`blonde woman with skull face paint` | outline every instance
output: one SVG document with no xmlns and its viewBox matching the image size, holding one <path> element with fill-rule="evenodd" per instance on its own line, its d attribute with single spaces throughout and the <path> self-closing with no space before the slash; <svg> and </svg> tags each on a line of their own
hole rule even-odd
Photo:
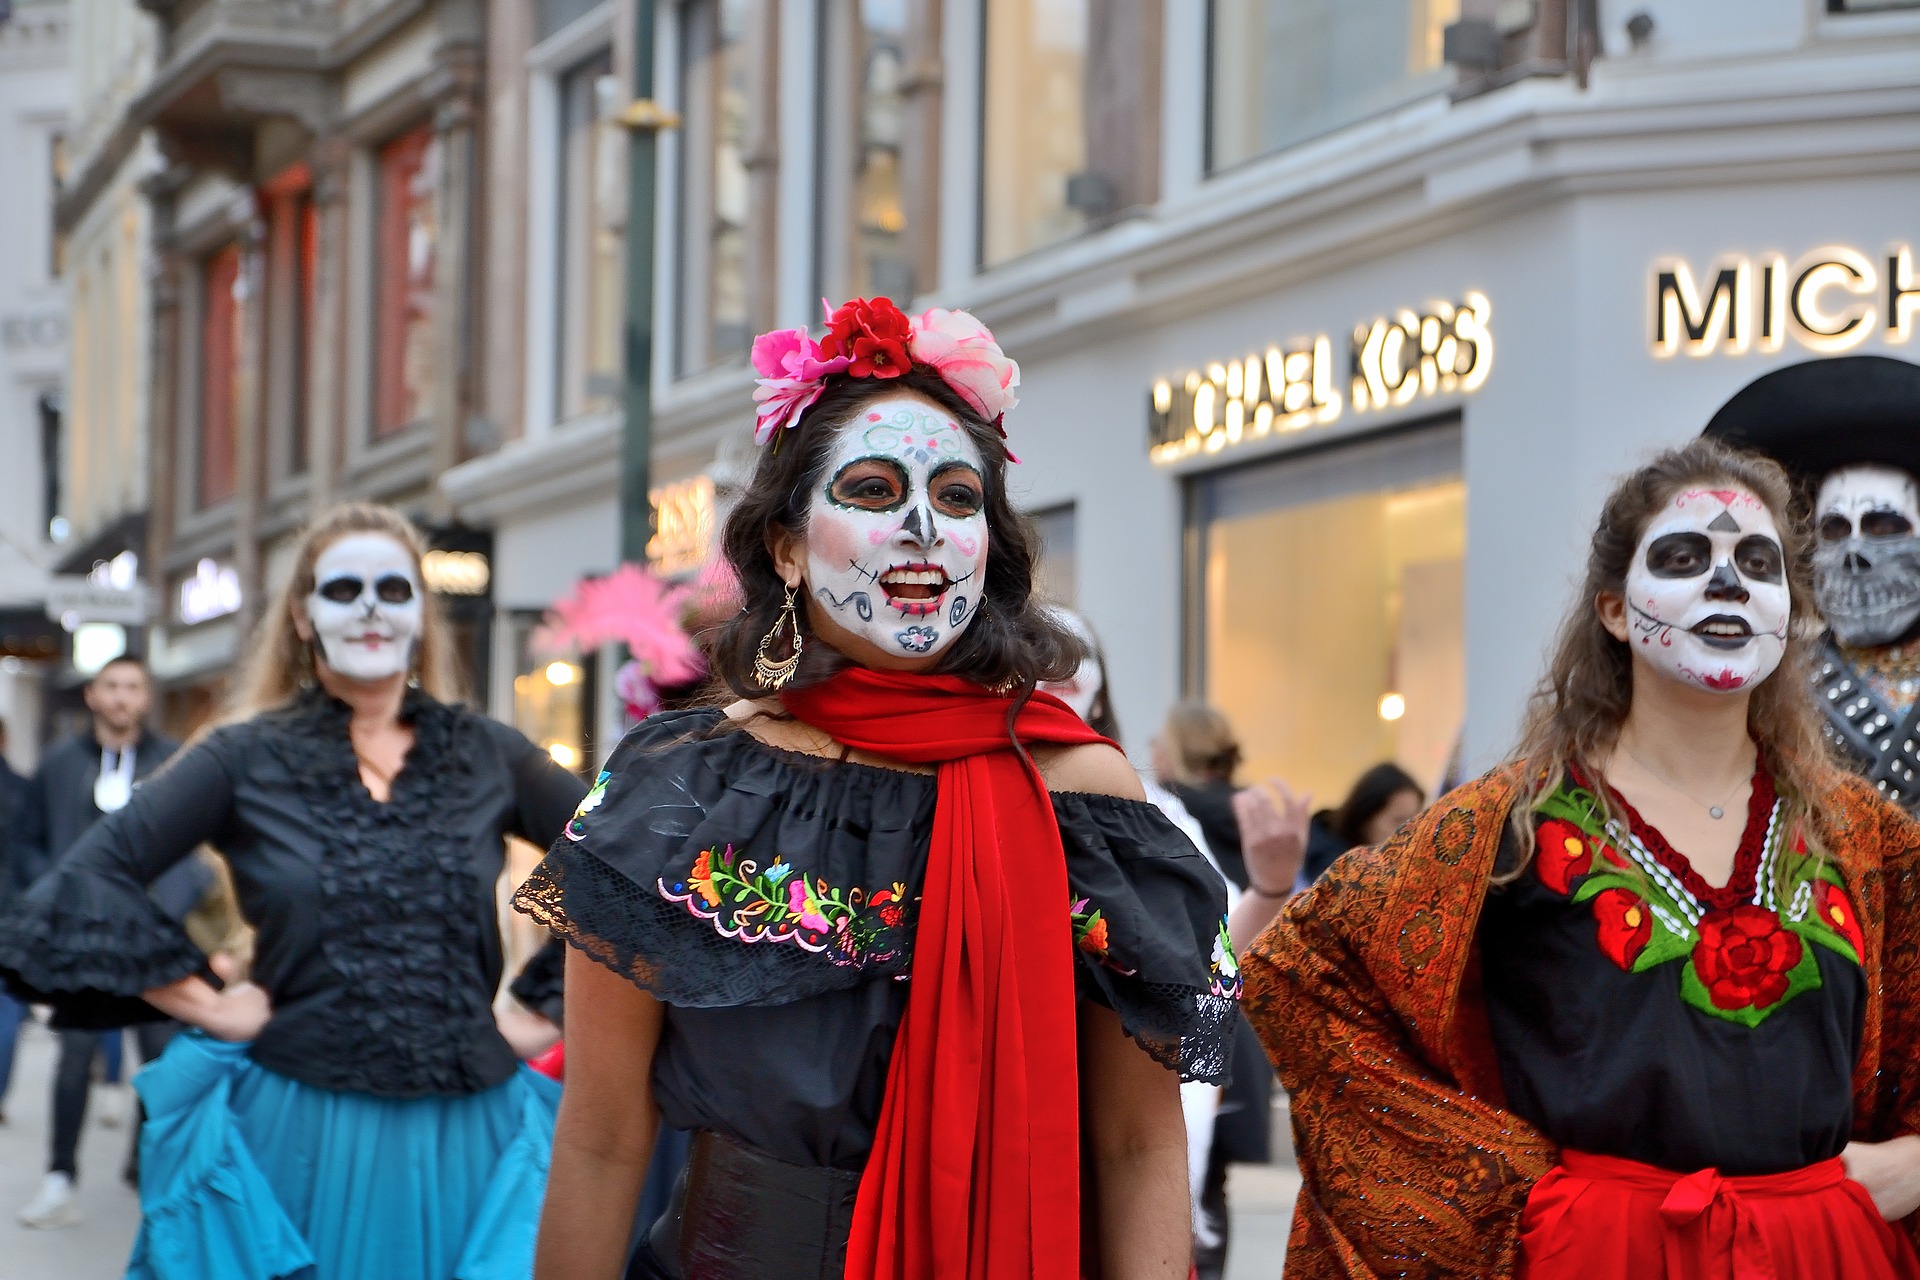
<svg viewBox="0 0 1920 1280">
<path fill-rule="evenodd" d="M 1179 1079 L 1222 1076 L 1239 980 L 1223 938 L 1224 889 L 1199 852 L 1145 797 L 1124 756 L 1039 685 L 1073 673 L 1081 644 L 1032 594 L 1033 533 L 1008 503 L 1002 415 L 1013 403 L 1016 369 L 970 315 L 936 310 L 910 319 L 884 300 L 858 300 L 831 314 L 824 342 L 796 329 L 758 339 L 761 460 L 723 535 L 745 602 L 711 651 L 730 705 L 652 717 L 619 747 L 585 808 L 516 901 L 568 940 L 568 1074 L 539 1246 L 539 1280 L 615 1280 L 626 1261 L 629 1227 L 657 1122 L 695 1133 L 673 1209 L 647 1231 L 635 1271 L 651 1280 L 1132 1278 L 1178 1280 L 1188 1274 L 1189 1220 Z"/>
<path fill-rule="evenodd" d="M 490 1011 L 502 964 L 494 895 L 506 833 L 546 843 L 557 838 L 586 788 L 515 731 L 453 703 L 444 640 L 423 587 L 420 536 L 404 518 L 382 507 L 349 504 L 321 518 L 304 536 L 287 583 L 264 616 L 234 712 L 87 834 L 0 923 L 0 970 L 80 1025 L 111 1026 L 163 1012 L 194 1027 L 136 1080 L 148 1116 L 142 1138 L 142 1228 L 126 1275 L 137 1280 L 522 1280 L 532 1267 L 532 1235 L 558 1087 L 519 1064 Z M 226 856 L 243 913 L 256 932 L 251 980 L 217 990 L 199 953 L 142 888 L 204 841 Z"/>
<path fill-rule="evenodd" d="M 1909 1235 L 1920 1198 L 1920 986 L 1920 828 L 1865 784 L 1830 767 L 1807 690 L 1811 638 L 1805 533 L 1790 513 L 1788 480 L 1775 463 L 1705 440 L 1661 455 L 1615 487 L 1593 538 L 1584 581 L 1510 764 L 1449 794 L 1383 847 L 1348 853 L 1255 942 L 1245 958 L 1248 1012 L 1289 1090 L 1305 1185 L 1285 1266 L 1288 1276 L 1461 1275 L 1597 1280 L 1731 1276 L 1800 1280 L 1920 1276 Z"/>
</svg>

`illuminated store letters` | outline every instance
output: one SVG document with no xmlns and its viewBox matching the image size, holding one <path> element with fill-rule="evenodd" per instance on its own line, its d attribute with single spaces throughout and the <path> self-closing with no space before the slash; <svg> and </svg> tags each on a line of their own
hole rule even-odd
<svg viewBox="0 0 1920 1280">
<path fill-rule="evenodd" d="M 1324 334 L 1283 348 L 1272 346 L 1229 363 L 1217 363 L 1153 384 L 1150 406 L 1150 453 L 1155 462 L 1170 463 L 1202 452 L 1217 453 L 1242 442 L 1333 423 L 1341 417 L 1349 401 L 1355 414 L 1402 407 L 1424 396 L 1477 391 L 1491 369 L 1490 302 L 1483 293 L 1469 292 L 1461 303 L 1434 302 L 1421 313 L 1406 309 L 1355 328 L 1348 342 L 1344 372 L 1334 366 L 1332 339 Z"/>
<path fill-rule="evenodd" d="M 1658 261 L 1652 270 L 1652 346 L 1655 356 L 1669 357 L 1681 351 L 1696 357 L 1779 351 L 1789 337 L 1802 346 L 1825 355 L 1851 350 L 1881 328 L 1888 343 L 1904 343 L 1912 337 L 1915 313 L 1920 311 L 1920 282 L 1915 279 L 1912 246 L 1891 247 L 1882 264 L 1847 246 L 1821 246 L 1791 263 L 1781 254 L 1719 258 L 1700 274 L 1678 258 Z"/>
</svg>

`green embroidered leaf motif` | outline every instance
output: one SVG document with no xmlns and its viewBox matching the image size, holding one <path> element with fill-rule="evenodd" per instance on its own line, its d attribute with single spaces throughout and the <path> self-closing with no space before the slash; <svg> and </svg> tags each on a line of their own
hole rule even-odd
<svg viewBox="0 0 1920 1280">
<path fill-rule="evenodd" d="M 1585 903 L 1606 890 L 1616 888 L 1626 889 L 1637 897 L 1642 897 L 1642 882 L 1622 873 L 1610 870 L 1602 870 L 1588 874 L 1572 896 L 1574 904 Z"/>
<path fill-rule="evenodd" d="M 1750 1005 L 1731 1009 L 1722 1008 L 1716 1005 L 1690 959 L 1684 967 L 1681 978 L 1681 994 L 1684 1001 L 1701 1013 L 1750 1028 L 1756 1027 L 1792 999 L 1803 992 L 1820 988 L 1822 983 L 1815 954 L 1811 948 L 1803 945 L 1800 959 L 1788 973 L 1787 987 L 1777 1001 L 1763 1007 Z"/>
<path fill-rule="evenodd" d="M 1537 807 L 1537 812 L 1551 818 L 1557 818 L 1591 831 L 1600 828 L 1600 816 L 1598 805 L 1590 794 L 1567 783 L 1541 801 Z"/>
<path fill-rule="evenodd" d="M 1849 940 L 1837 932 L 1819 923 L 1818 916 L 1814 915 L 1809 921 L 1786 923 L 1786 928 L 1804 938 L 1820 944 L 1848 959 L 1857 965 L 1863 965 L 1862 959 L 1858 956 Z"/>
<path fill-rule="evenodd" d="M 1653 918 L 1653 929 L 1647 944 L 1635 961 L 1631 972 L 1641 973 L 1647 970 L 1689 956 L 1695 941 L 1689 936 L 1678 935 L 1668 929 L 1656 914 Z"/>
</svg>

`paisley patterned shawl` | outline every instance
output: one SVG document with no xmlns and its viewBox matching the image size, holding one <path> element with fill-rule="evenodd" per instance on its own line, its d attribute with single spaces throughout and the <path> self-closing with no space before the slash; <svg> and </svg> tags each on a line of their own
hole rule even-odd
<svg viewBox="0 0 1920 1280">
<path fill-rule="evenodd" d="M 1447 794 L 1388 844 L 1347 854 L 1263 934 L 1242 958 L 1245 1008 L 1291 1096 L 1292 1118 L 1304 1183 L 1296 1209 L 1284 1275 L 1297 1279 L 1513 1275 L 1520 1216 L 1531 1187 L 1558 1159 L 1553 1143 L 1506 1109 L 1481 992 L 1475 931 L 1519 775 L 1505 768 Z M 1838 776 L 1820 807 L 1826 844 L 1853 891 L 1867 941 L 1865 1023 L 1855 1075 L 1855 1137 L 1874 1141 L 1920 1130 L 1920 826 L 1857 778 Z"/>
</svg>

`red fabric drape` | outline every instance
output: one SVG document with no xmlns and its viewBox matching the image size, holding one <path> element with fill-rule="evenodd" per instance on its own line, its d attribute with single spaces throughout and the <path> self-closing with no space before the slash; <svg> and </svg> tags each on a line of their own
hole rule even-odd
<svg viewBox="0 0 1920 1280">
<path fill-rule="evenodd" d="M 846 1280 L 1061 1280 L 1079 1275 L 1079 1142 L 1074 979 L 1065 857 L 1044 784 L 1008 738 L 1009 700 L 961 679 L 852 669 L 816 687 L 782 696 L 790 713 L 851 747 L 908 763 L 937 765 L 938 795 L 912 968 L 912 993 L 894 1050 L 875 1144 L 860 1185 L 848 1253 Z M 1024 745 L 1105 742 L 1056 698 L 1038 693 L 1020 712 L 1016 732 Z"/>
</svg>

